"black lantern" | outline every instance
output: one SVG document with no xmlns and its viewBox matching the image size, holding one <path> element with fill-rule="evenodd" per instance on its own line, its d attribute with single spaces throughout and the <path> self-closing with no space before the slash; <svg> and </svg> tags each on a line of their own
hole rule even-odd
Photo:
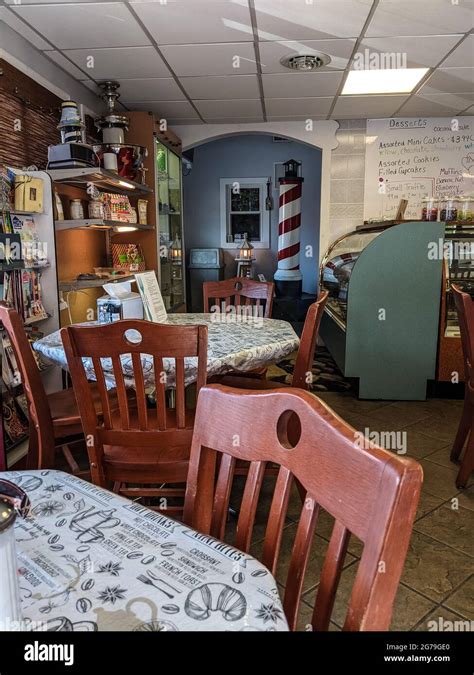
<svg viewBox="0 0 474 675">
<path fill-rule="evenodd" d="M 301 164 L 295 160 L 291 159 L 283 163 L 283 165 L 285 168 L 285 178 L 298 178 L 298 169 Z"/>
</svg>

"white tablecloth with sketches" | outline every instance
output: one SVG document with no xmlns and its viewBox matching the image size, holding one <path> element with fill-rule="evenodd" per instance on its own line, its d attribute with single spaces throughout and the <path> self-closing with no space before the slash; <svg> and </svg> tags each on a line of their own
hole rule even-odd
<svg viewBox="0 0 474 675">
<path fill-rule="evenodd" d="M 208 377 L 223 374 L 232 370 L 250 370 L 270 365 L 284 358 L 297 349 L 299 345 L 299 339 L 290 324 L 286 321 L 247 316 L 241 318 L 232 316 L 227 319 L 223 315 L 203 314 L 169 314 L 168 323 L 175 325 L 204 324 L 208 325 Z M 67 369 L 67 362 L 59 330 L 33 343 L 33 347 L 48 361 Z M 197 358 L 187 358 L 185 362 L 185 385 L 197 381 Z M 154 384 L 153 362 L 150 356 L 142 355 L 142 365 L 146 387 Z M 124 355 L 122 361 L 125 385 L 129 387 L 134 387 L 133 370 L 130 356 Z M 164 359 L 163 364 L 168 388 L 174 386 L 174 359 Z M 111 360 L 102 359 L 107 386 L 112 389 L 115 384 Z M 84 359 L 88 378 L 95 380 L 93 365 L 90 359 Z"/>
<path fill-rule="evenodd" d="M 28 494 L 32 504 L 30 515 L 25 521 L 18 517 L 15 526 L 24 621 L 44 622 L 48 631 L 130 630 L 135 631 L 288 631 L 275 581 L 269 571 L 251 556 L 151 510 L 63 472 L 45 471 L 3 472 L 2 477 L 20 485 Z"/>
</svg>

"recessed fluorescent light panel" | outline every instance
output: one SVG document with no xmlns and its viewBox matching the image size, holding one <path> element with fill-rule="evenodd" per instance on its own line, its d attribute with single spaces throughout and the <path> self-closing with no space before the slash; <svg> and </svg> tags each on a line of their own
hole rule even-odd
<svg viewBox="0 0 474 675">
<path fill-rule="evenodd" d="M 351 70 L 348 75 L 341 95 L 397 94 L 398 93 L 410 93 L 425 75 L 428 71 L 428 68 L 402 68 L 398 69 L 387 69 Z"/>
</svg>

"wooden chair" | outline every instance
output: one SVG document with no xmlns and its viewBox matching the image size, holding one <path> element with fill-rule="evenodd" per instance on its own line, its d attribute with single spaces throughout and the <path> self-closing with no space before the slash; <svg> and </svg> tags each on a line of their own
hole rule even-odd
<svg viewBox="0 0 474 675">
<path fill-rule="evenodd" d="M 307 313 L 303 329 L 298 352 L 294 368 L 291 386 L 304 389 L 308 389 L 311 382 L 312 370 L 314 355 L 321 319 L 328 296 L 328 291 L 323 291 L 319 293 L 317 301 L 310 306 Z M 232 373 L 221 378 L 219 383 L 228 386 L 252 389 L 274 389 L 290 386 L 284 383 L 276 382 L 267 380 L 257 379 L 250 380 L 249 377 L 244 378 Z"/>
<path fill-rule="evenodd" d="M 72 388 L 47 394 L 35 359 L 25 331 L 23 322 L 18 312 L 2 302 L 0 306 L 0 320 L 9 338 L 19 370 L 28 404 L 30 422 L 29 445 L 27 464 L 29 469 L 38 469 L 54 468 L 56 463 L 56 451 L 61 450 L 72 473 L 82 477 L 88 477 L 89 471 L 81 472 L 69 446 L 83 437 L 81 420 Z M 94 386 L 92 391 L 96 405 L 98 405 L 98 393 Z"/>
<path fill-rule="evenodd" d="M 251 316 L 254 311 L 259 316 L 263 315 L 263 318 L 271 318 L 274 293 L 274 283 L 254 281 L 245 277 L 235 277 L 223 281 L 203 283 L 203 296 L 204 312 L 210 312 L 212 308 L 218 307 L 220 313 L 225 313 L 229 307 L 233 307 L 235 311 L 248 311 Z M 231 375 L 243 378 L 249 377 L 260 380 L 264 380 L 267 372 L 266 366 L 248 371 L 231 371 Z M 222 376 L 216 376 L 211 379 L 212 382 L 222 382 Z"/>
<path fill-rule="evenodd" d="M 230 307 L 238 308 L 247 307 L 255 307 L 257 312 L 263 310 L 263 318 L 271 318 L 274 290 L 274 282 L 262 282 L 256 281 L 243 277 L 235 277 L 226 280 L 215 282 L 209 281 L 203 283 L 204 312 L 211 312 L 211 305 L 218 306 L 220 311 L 225 311 Z"/>
<path fill-rule="evenodd" d="M 61 334 L 86 437 L 93 483 L 107 488 L 112 482 L 114 491 L 128 497 L 184 497 L 184 488 L 151 487 L 157 484 L 186 483 L 195 411 L 186 407 L 185 394 L 185 357 L 197 360 L 197 394 L 206 381 L 207 363 L 207 327 L 202 325 L 177 326 L 126 320 L 110 324 L 90 326 L 71 326 L 62 329 Z M 147 407 L 142 355 L 152 356 L 156 397 L 156 408 Z M 83 361 L 84 356 L 92 360 L 103 411 L 103 421 L 96 415 Z M 165 394 L 166 378 L 163 359 L 174 359 L 176 379 L 175 388 L 175 408 L 171 408 Z M 102 358 L 112 364 L 119 408 L 111 409 L 110 392 L 106 389 Z M 121 358 L 129 354 L 129 375 L 135 379 L 135 400 L 132 407 L 127 396 Z M 182 511 L 182 506 L 165 506 L 165 512 Z M 142 338 L 136 342 L 130 330 L 138 331 Z M 146 487 L 130 486 L 144 483 Z"/>
<path fill-rule="evenodd" d="M 415 460 L 401 457 L 375 446 L 366 449 L 355 441 L 355 431 L 321 401 L 308 392 L 291 388 L 274 391 L 245 391 L 214 385 L 202 388 L 197 408 L 185 502 L 184 521 L 202 533 L 223 539 L 235 464 L 237 460 L 250 461 L 250 469 L 243 493 L 234 546 L 247 553 L 250 549 L 253 527 L 266 464 L 271 461 L 280 467 L 269 512 L 261 560 L 272 573 L 276 572 L 292 481 L 297 478 L 304 485 L 308 495 L 302 508 L 293 546 L 283 603 L 290 629 L 295 630 L 304 580 L 320 508 L 333 515 L 335 522 L 320 578 L 311 625 L 315 631 L 327 631 L 351 533 L 364 544 L 344 624 L 344 630 L 389 630 L 392 610 L 410 539 L 422 481 L 422 469 Z M 288 422 L 294 418 L 300 429 L 300 436 L 296 445 L 288 440 Z M 217 469 L 217 455 L 221 461 Z"/>
<path fill-rule="evenodd" d="M 456 482 L 457 488 L 464 488 L 474 468 L 474 346 L 474 304 L 469 294 L 463 292 L 458 285 L 451 286 L 458 316 L 464 360 L 465 380 L 465 394 L 462 415 L 451 453 L 451 461 L 458 461 L 464 446 L 466 447 Z"/>
</svg>

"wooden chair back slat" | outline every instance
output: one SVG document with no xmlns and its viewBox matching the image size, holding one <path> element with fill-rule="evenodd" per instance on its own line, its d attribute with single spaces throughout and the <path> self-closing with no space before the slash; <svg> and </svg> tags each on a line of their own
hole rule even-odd
<svg viewBox="0 0 474 675">
<path fill-rule="evenodd" d="M 111 358 L 115 382 L 115 390 L 117 395 L 119 407 L 121 428 L 125 430 L 130 430 L 130 418 L 128 406 L 127 393 L 125 385 L 120 355 L 113 355 Z"/>
<path fill-rule="evenodd" d="M 229 455 L 223 455 L 221 459 L 218 475 L 215 487 L 215 498 L 212 518 L 211 535 L 219 539 L 224 538 L 229 506 L 231 492 L 236 462 L 235 458 Z"/>
<path fill-rule="evenodd" d="M 139 429 L 142 430 L 148 430 L 148 425 L 147 399 L 145 391 L 145 384 L 142 364 L 142 360 L 139 354 L 133 352 L 132 357 L 132 363 L 135 383 L 136 401 L 138 415 Z"/>
<path fill-rule="evenodd" d="M 92 361 L 95 376 L 100 397 L 103 414 L 104 426 L 107 430 L 112 428 L 111 409 L 109 395 L 107 389 L 105 378 L 102 366 L 101 359 L 93 356 Z"/>
<path fill-rule="evenodd" d="M 184 428 L 186 423 L 185 384 L 185 373 L 184 358 L 176 358 L 175 362 L 176 382 L 176 408 L 177 428 Z"/>
<path fill-rule="evenodd" d="M 266 467 L 266 463 L 252 461 L 249 468 L 242 499 L 240 513 L 238 519 L 235 546 L 239 549 L 245 552 L 249 551 L 250 547 L 257 507 Z"/>
<path fill-rule="evenodd" d="M 291 472 L 286 467 L 280 467 L 277 478 L 267 524 L 262 555 L 262 563 L 275 575 L 280 550 L 283 530 L 286 518 L 293 479 Z"/>
<path fill-rule="evenodd" d="M 23 321 L 17 311 L 10 307 L 4 302 L 0 302 L 0 321 L 8 335 L 21 377 L 22 382 L 28 405 L 31 433 L 37 434 L 38 458 L 32 458 L 38 466 L 32 464 L 30 468 L 53 468 L 55 460 L 55 437 L 50 407 L 42 378 L 25 331 Z"/>
<path fill-rule="evenodd" d="M 264 301 L 265 305 L 263 312 L 263 318 L 271 318 L 274 290 L 274 284 L 271 282 L 261 282 L 252 280 L 245 277 L 236 277 L 216 282 L 203 282 L 204 312 L 211 312 L 211 304 L 222 312 L 222 308 L 219 301 L 224 299 L 224 313 L 229 306 L 239 307 L 255 305 L 258 311 Z"/>
<path fill-rule="evenodd" d="M 61 331 L 64 346 L 85 433 L 94 439 L 93 447 L 88 448 L 94 482 L 103 485 L 110 474 L 114 483 L 183 482 L 187 465 L 192 429 L 192 413 L 187 414 L 185 395 L 185 358 L 197 358 L 198 390 L 206 382 L 207 360 L 207 325 L 184 326 L 125 320 L 111 324 L 88 326 L 69 326 Z M 121 469 L 121 460 L 114 466 L 113 456 L 109 456 L 105 466 L 100 466 L 104 456 L 103 445 L 118 448 L 130 448 L 130 457 L 135 452 L 138 458 L 150 458 L 150 450 L 154 450 L 164 463 L 150 461 L 153 468 L 140 474 L 140 462 L 137 458 L 136 468 Z M 92 359 L 97 378 L 99 391 L 105 403 L 105 425 L 96 415 L 84 365 L 84 358 Z M 152 361 L 156 392 L 156 411 L 148 406 L 144 368 L 145 360 Z M 176 410 L 171 410 L 166 393 L 165 364 L 175 363 Z M 111 363 L 116 387 L 107 391 L 103 369 Z M 124 375 L 124 360 L 127 360 L 127 369 Z M 134 392 L 129 388 L 134 380 Z M 163 473 L 165 463 L 167 474 Z M 173 466 L 174 455 L 177 461 Z"/>
<path fill-rule="evenodd" d="M 320 507 L 313 499 L 307 497 L 301 513 L 293 546 L 284 597 L 283 605 L 289 626 L 291 630 L 295 630 L 304 580 L 312 545 Z"/>
<path fill-rule="evenodd" d="M 161 431 L 166 430 L 167 423 L 166 416 L 166 381 L 163 360 L 160 356 L 154 356 L 154 369 L 155 389 L 157 412 L 157 429 Z"/>
<path fill-rule="evenodd" d="M 308 389 L 311 379 L 311 375 L 313 371 L 313 361 L 320 324 L 321 320 L 328 297 L 328 291 L 323 291 L 319 293 L 317 301 L 310 306 L 307 313 L 301 337 L 300 344 L 294 368 L 292 382 L 292 386 L 301 388 Z"/>
<path fill-rule="evenodd" d="M 462 291 L 458 285 L 452 284 L 452 290 L 458 317 L 464 362 L 466 383 L 471 382 L 471 386 L 474 386 L 474 304 L 469 294 Z"/>
<path fill-rule="evenodd" d="M 184 517 L 188 525 L 206 534 L 217 531 L 222 536 L 223 512 L 229 490 L 230 460 L 251 462 L 242 500 L 235 545 L 243 551 L 249 550 L 256 510 L 266 465 L 270 462 L 284 468 L 278 476 L 265 537 L 264 554 L 266 563 L 272 571 L 276 570 L 282 527 L 287 508 L 290 476 L 297 480 L 307 492 L 295 537 L 288 575 L 282 582 L 285 586 L 284 608 L 291 628 L 295 627 L 304 579 L 319 511 L 324 508 L 336 521 L 323 568 L 318 603 L 317 627 L 327 628 L 350 534 L 355 536 L 363 543 L 363 552 L 354 583 L 344 626 L 349 630 L 385 630 L 389 628 L 393 604 L 410 538 L 422 481 L 421 467 L 415 460 L 398 456 L 376 446 L 362 447 L 355 431 L 321 401 L 306 391 L 293 388 L 257 391 L 233 389 L 219 385 L 203 387 L 198 401 L 186 494 Z M 215 470 L 218 456 L 224 469 L 219 485 L 219 500 L 216 499 Z M 294 418 L 298 418 L 300 431 L 298 436 L 285 430 Z M 219 424 L 209 424 L 210 419 L 219 420 Z"/>
<path fill-rule="evenodd" d="M 313 630 L 318 631 L 327 631 L 329 628 L 330 620 L 334 605 L 334 602 L 341 575 L 350 537 L 350 532 L 338 520 L 334 525 L 330 541 L 322 570 L 315 603 L 312 619 Z"/>
</svg>

